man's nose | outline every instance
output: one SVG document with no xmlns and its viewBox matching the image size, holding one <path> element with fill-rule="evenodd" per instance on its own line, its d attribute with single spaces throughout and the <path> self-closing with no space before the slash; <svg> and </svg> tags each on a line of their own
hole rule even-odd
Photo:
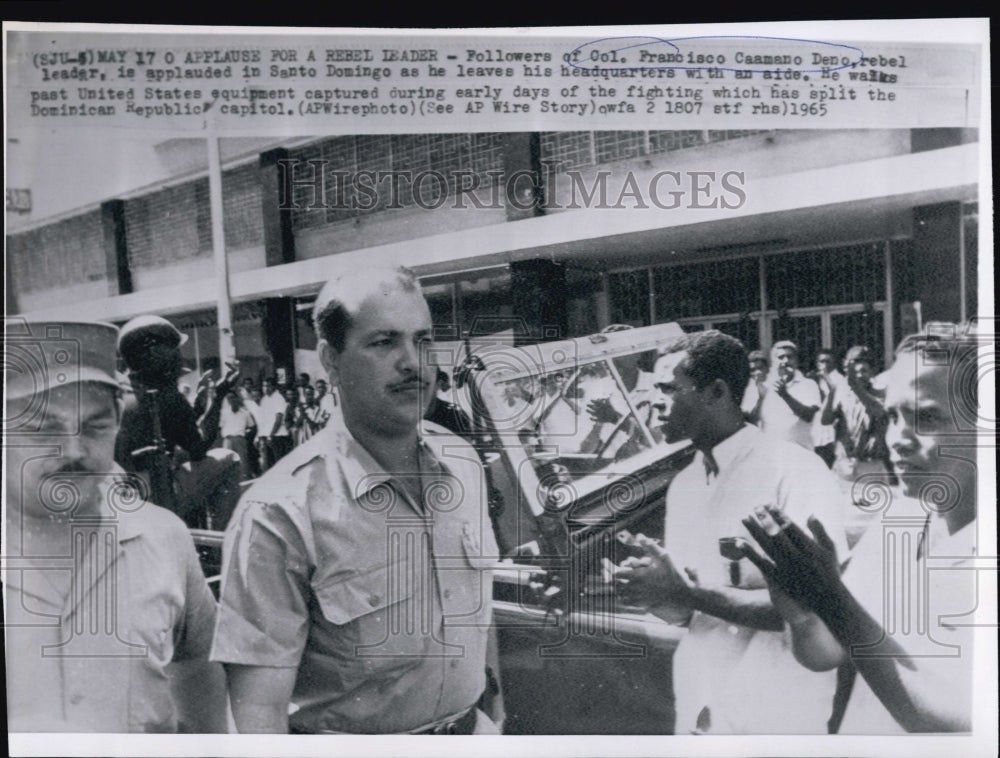
<svg viewBox="0 0 1000 758">
<path fill-rule="evenodd" d="M 404 342 L 400 350 L 397 364 L 400 369 L 407 372 L 416 371 L 420 365 L 421 356 L 420 346 L 409 342 Z"/>
<path fill-rule="evenodd" d="M 65 461 L 76 463 L 86 460 L 89 456 L 89 446 L 83 434 L 77 434 L 65 436 L 60 443 L 61 449 L 61 456 Z"/>
<path fill-rule="evenodd" d="M 886 429 L 886 443 L 889 448 L 899 453 L 912 450 L 916 442 L 916 438 L 911 427 L 907 425 L 904 421 L 898 419 L 893 422 L 891 419 Z"/>
</svg>

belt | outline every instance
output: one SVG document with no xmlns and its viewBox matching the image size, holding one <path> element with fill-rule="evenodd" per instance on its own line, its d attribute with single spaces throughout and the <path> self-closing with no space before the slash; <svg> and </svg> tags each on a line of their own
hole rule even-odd
<svg viewBox="0 0 1000 758">
<path fill-rule="evenodd" d="M 477 708 L 473 706 L 463 713 L 420 729 L 411 733 L 416 734 L 445 735 L 473 735 L 477 719 Z"/>
<path fill-rule="evenodd" d="M 459 714 L 448 717 L 403 734 L 421 735 L 425 734 L 436 735 L 454 734 L 459 735 L 473 735 L 477 719 L 477 707 L 473 706 Z M 295 734 L 356 734 L 352 732 L 348 732 L 326 729 L 319 729 L 315 731 L 308 731 L 295 725 L 290 725 L 290 733 Z"/>
</svg>

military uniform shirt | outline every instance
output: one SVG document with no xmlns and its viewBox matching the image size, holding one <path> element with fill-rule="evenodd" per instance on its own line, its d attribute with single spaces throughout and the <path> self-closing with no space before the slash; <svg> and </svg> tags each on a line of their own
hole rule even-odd
<svg viewBox="0 0 1000 758">
<path fill-rule="evenodd" d="M 130 512 L 89 524 L 81 519 L 66 528 L 75 530 L 74 542 L 87 547 L 78 555 L 49 558 L 8 558 L 4 579 L 8 725 L 11 732 L 176 732 L 178 715 L 170 691 L 167 665 L 174 661 L 208 658 L 217 606 L 201 569 L 189 532 L 177 516 L 150 503 L 129 504 Z M 64 599 L 52 579 L 57 572 L 74 571 L 73 585 Z"/>
<path fill-rule="evenodd" d="M 220 610 L 212 658 L 226 663 L 299 669 L 291 701 L 290 730 L 304 732 L 394 733 L 411 731 L 474 706 L 485 686 L 485 654 L 491 615 L 492 578 L 489 568 L 499 556 L 488 516 L 484 473 L 472 446 L 438 426 L 425 423 L 419 451 L 423 478 L 423 504 L 412 502 L 398 477 L 383 470 L 337 419 L 287 456 L 245 494 L 226 534 Z"/>
</svg>

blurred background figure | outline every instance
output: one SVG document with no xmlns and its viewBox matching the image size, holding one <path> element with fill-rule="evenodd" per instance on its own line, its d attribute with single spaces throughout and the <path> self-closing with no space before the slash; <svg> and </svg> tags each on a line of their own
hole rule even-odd
<svg viewBox="0 0 1000 758">
<path fill-rule="evenodd" d="M 813 451 L 812 422 L 821 405 L 819 390 L 815 382 L 804 377 L 799 368 L 798 348 L 793 341 L 776 342 L 771 351 L 770 372 L 765 383 L 761 385 L 764 395 L 760 410 L 760 426 L 765 433 L 794 443 L 809 450 Z"/>
<path fill-rule="evenodd" d="M 759 425 L 761 404 L 765 393 L 763 385 L 768 373 L 768 360 L 764 352 L 755 349 L 748 354 L 748 361 L 750 372 L 750 380 L 744 393 L 741 403 L 741 408 L 747 420 L 755 425 Z"/>
<path fill-rule="evenodd" d="M 284 397 L 277 389 L 274 378 L 265 378 L 262 382 L 262 395 L 259 405 L 259 412 L 257 441 L 261 459 L 261 473 L 265 472 L 290 450 L 292 446 L 290 437 L 284 422 L 287 402 Z"/>
<path fill-rule="evenodd" d="M 441 426 L 463 437 L 470 437 L 472 433 L 472 424 L 467 414 L 449 399 L 451 391 L 451 382 L 446 372 L 439 367 L 436 373 L 435 390 L 423 419 Z"/>
<path fill-rule="evenodd" d="M 310 438 L 323 427 L 320 421 L 320 409 L 316 397 L 316 390 L 311 386 L 302 387 L 303 400 L 297 405 L 295 426 L 296 432 L 296 445 L 303 443 Z"/>
<path fill-rule="evenodd" d="M 144 477 L 150 484 L 154 501 L 175 511 L 189 526 L 223 528 L 239 497 L 240 463 L 234 451 L 214 448 L 224 397 L 235 384 L 238 373 L 236 365 L 230 365 L 227 375 L 216 386 L 207 371 L 202 390 L 206 408 L 200 419 L 178 389 L 177 381 L 181 368 L 180 347 L 187 338 L 168 321 L 158 316 L 138 316 L 124 325 L 119 334 L 118 347 L 127 367 L 136 402 L 124 410 L 115 446 L 115 461 L 126 470 Z"/>
<path fill-rule="evenodd" d="M 301 403 L 305 401 L 305 389 L 312 386 L 310 375 L 304 372 L 298 375 L 295 386 L 298 393 L 298 402 Z"/>
<path fill-rule="evenodd" d="M 320 378 L 315 382 L 316 392 L 316 399 L 319 410 L 318 417 L 318 422 L 319 428 L 325 427 L 330 417 L 334 412 L 337 404 L 336 397 L 330 390 L 326 380 Z"/>
<path fill-rule="evenodd" d="M 815 380 L 820 392 L 821 401 L 825 402 L 831 395 L 839 384 L 844 381 L 844 376 L 836 368 L 835 356 L 832 350 L 824 348 L 817 353 L 815 371 L 810 373 L 809 377 Z M 824 461 L 828 467 L 832 467 L 835 457 L 835 431 L 831 423 L 823 421 L 823 414 L 819 413 L 814 417 L 813 426 L 813 438 L 814 450 Z"/>
<path fill-rule="evenodd" d="M 284 390 L 285 408 L 283 419 L 283 425 L 286 432 L 289 443 L 289 450 L 293 448 L 299 441 L 299 431 L 303 422 L 300 415 L 299 388 L 295 387 L 289 387 Z M 286 450 L 282 455 L 287 454 Z"/>
<path fill-rule="evenodd" d="M 832 425 L 836 438 L 833 468 L 854 506 L 847 525 L 849 544 L 853 544 L 878 512 L 865 510 L 864 485 L 878 481 L 889 482 L 891 477 L 886 434 L 888 418 L 884 405 L 885 393 L 877 390 L 872 386 L 873 362 L 871 351 L 867 346 L 853 346 L 846 354 L 847 375 L 828 395 L 823 405 L 821 419 L 823 423 Z"/>
<path fill-rule="evenodd" d="M 252 438 L 256 425 L 253 415 L 243 402 L 238 392 L 234 390 L 229 392 L 226 396 L 226 403 L 221 412 L 220 423 L 220 434 L 222 446 L 237 453 L 240 457 L 241 465 L 241 479 L 246 480 L 252 478 L 252 470 L 249 460 L 249 438 Z"/>
<path fill-rule="evenodd" d="M 243 401 L 244 405 L 251 415 L 254 422 L 251 432 L 247 434 L 248 448 L 248 460 L 251 476 L 253 478 L 260 476 L 263 460 L 258 442 L 258 438 L 261 433 L 262 414 L 260 404 L 262 397 L 261 391 L 252 385 L 247 391 L 247 396 Z"/>
</svg>

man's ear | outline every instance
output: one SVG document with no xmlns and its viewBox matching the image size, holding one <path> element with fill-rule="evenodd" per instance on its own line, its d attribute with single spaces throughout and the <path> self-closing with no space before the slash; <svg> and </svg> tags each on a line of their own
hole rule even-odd
<svg viewBox="0 0 1000 758">
<path fill-rule="evenodd" d="M 731 393 L 728 385 L 722 378 L 715 378 L 707 388 L 712 402 L 716 404 L 723 402 L 728 402 L 731 398 Z"/>
<path fill-rule="evenodd" d="M 317 351 L 321 364 L 328 375 L 330 387 L 339 386 L 339 353 L 326 339 L 319 339 L 317 346 Z"/>
</svg>

